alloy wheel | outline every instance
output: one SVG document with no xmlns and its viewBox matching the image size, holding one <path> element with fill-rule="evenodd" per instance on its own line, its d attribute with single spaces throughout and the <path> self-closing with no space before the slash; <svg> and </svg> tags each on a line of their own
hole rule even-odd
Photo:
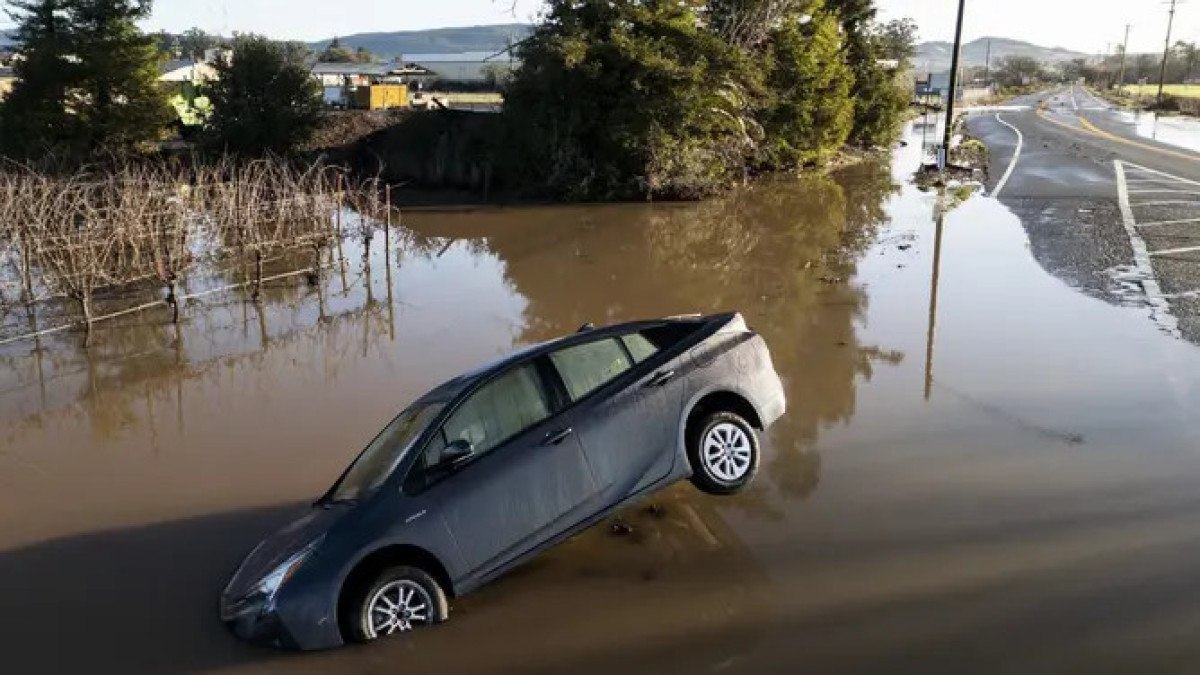
<svg viewBox="0 0 1200 675">
<path fill-rule="evenodd" d="M 386 584 L 377 590 L 369 602 L 369 613 L 367 637 L 372 639 L 391 635 L 398 632 L 408 632 L 418 625 L 426 625 L 431 623 L 432 609 L 432 601 L 427 591 L 419 584 L 413 581 L 401 579 Z"/>
<path fill-rule="evenodd" d="M 722 422 L 712 427 L 705 436 L 702 445 L 702 457 L 706 467 L 713 476 L 725 482 L 734 482 L 740 480 L 749 471 L 752 461 L 752 450 L 749 438 L 745 430 L 732 423 Z"/>
</svg>

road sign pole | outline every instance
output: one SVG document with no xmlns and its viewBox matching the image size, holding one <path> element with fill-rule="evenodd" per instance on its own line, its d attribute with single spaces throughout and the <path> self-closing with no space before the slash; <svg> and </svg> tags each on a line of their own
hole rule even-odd
<svg viewBox="0 0 1200 675">
<path fill-rule="evenodd" d="M 950 75 L 947 110 L 942 152 L 939 167 L 943 171 L 948 164 L 949 150 L 953 132 L 954 106 L 957 92 L 959 59 L 962 37 L 963 23 L 965 8 L 965 0 L 959 0 L 957 23 Z"/>
</svg>

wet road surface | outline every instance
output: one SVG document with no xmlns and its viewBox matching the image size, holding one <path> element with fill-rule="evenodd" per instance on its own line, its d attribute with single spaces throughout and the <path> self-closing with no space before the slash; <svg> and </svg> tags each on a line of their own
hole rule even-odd
<svg viewBox="0 0 1200 675">
<path fill-rule="evenodd" d="M 888 169 L 864 164 L 836 175 L 773 183 L 705 204 L 550 208 L 407 214 L 385 251 L 376 236 L 369 273 L 353 249 L 345 276 L 331 272 L 321 295 L 297 282 L 271 287 L 261 309 L 234 296 L 214 296 L 177 331 L 156 314 L 100 330 L 89 353 L 76 348 L 68 335 L 0 351 L 0 664 L 6 672 L 240 673 L 541 672 L 934 673 L 1191 672 L 1200 656 L 1200 597 L 1193 588 L 1200 559 L 1200 349 L 1159 331 L 1143 306 L 1112 305 L 1071 288 L 1037 264 L 1021 220 L 996 199 L 974 198 L 935 223 L 935 197 L 901 185 L 920 160 L 915 142 Z M 226 634 L 216 618 L 217 594 L 243 553 L 324 489 L 383 424 L 414 396 L 490 356 L 596 323 L 734 307 L 768 340 L 790 397 L 789 414 L 770 432 L 761 476 L 750 493 L 729 500 L 706 497 L 682 484 L 594 529 L 475 595 L 454 601 L 450 623 L 407 639 L 316 654 L 286 654 L 242 645 Z"/>
<path fill-rule="evenodd" d="M 1119 303 L 1148 306 L 1162 330 L 1200 343 L 1200 120 L 1121 111 L 1080 87 L 1067 87 L 1015 100 L 1025 110 L 974 111 L 967 128 L 992 149 L 989 188 L 1023 220 L 1031 236 L 1035 254 L 1047 269 L 1087 292 Z"/>
</svg>

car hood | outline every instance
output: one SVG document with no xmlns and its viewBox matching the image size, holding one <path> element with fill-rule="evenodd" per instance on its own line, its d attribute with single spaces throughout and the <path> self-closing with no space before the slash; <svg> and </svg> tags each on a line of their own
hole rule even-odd
<svg viewBox="0 0 1200 675">
<path fill-rule="evenodd" d="M 224 592 L 225 597 L 234 598 L 248 594 L 258 582 L 291 556 L 326 533 L 331 526 L 344 516 L 348 509 L 346 505 L 314 506 L 291 523 L 266 538 L 249 553 L 230 581 Z"/>
</svg>

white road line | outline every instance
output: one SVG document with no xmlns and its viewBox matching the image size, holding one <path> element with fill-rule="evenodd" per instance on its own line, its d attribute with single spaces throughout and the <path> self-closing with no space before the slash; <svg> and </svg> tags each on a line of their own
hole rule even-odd
<svg viewBox="0 0 1200 675">
<path fill-rule="evenodd" d="M 1200 246 L 1193 246 L 1189 247 L 1186 247 L 1149 252 L 1151 256 L 1160 256 L 1185 253 L 1200 252 Z"/>
<path fill-rule="evenodd" d="M 1070 90 L 1071 101 L 1074 112 L 1079 112 L 1079 106 L 1077 100 L 1075 96 L 1075 87 L 1073 86 Z"/>
<path fill-rule="evenodd" d="M 991 196 L 998 199 L 1002 191 L 1011 177 L 1019 160 L 1023 145 L 1023 134 L 1018 128 L 1002 119 L 1000 113 L 996 113 L 995 117 L 998 122 L 1015 132 L 1017 137 L 1017 145 L 1009 165 L 1006 171 L 997 184 Z"/>
<path fill-rule="evenodd" d="M 1151 318 L 1166 332 L 1177 337 L 1181 336 L 1177 319 L 1170 314 L 1170 305 L 1163 297 L 1162 289 L 1155 276 L 1146 244 L 1137 229 L 1137 224 L 1129 200 L 1129 192 L 1125 174 L 1125 163 L 1120 160 L 1113 160 L 1117 179 L 1119 205 L 1123 223 L 1130 241 L 1134 256 L 1134 263 L 1140 277 L 1140 282 L 1147 297 L 1147 301 L 1151 309 Z"/>
<path fill-rule="evenodd" d="M 1019 112 L 1032 110 L 1032 107 L 1027 105 L 997 105 L 993 106 L 971 106 L 961 110 L 961 112 L 968 113 L 1009 112 Z"/>
<path fill-rule="evenodd" d="M 1196 181 L 1188 179 L 1139 165 L 1126 162 L 1122 162 L 1124 166 L 1131 167 L 1136 171 L 1149 173 L 1169 179 L 1174 182 L 1179 182 L 1193 185 L 1200 186 L 1200 181 Z"/>
<path fill-rule="evenodd" d="M 1200 218 L 1191 218 L 1193 219 L 1188 219 L 1142 223 L 1138 223 L 1134 226 L 1141 228 L 1170 225 L 1194 223 L 1200 223 Z"/>
<path fill-rule="evenodd" d="M 1196 206 L 1200 207 L 1200 200 L 1167 200 L 1163 201 L 1158 201 L 1140 202 L 1132 204 L 1133 207 L 1148 207 L 1171 206 Z"/>
<path fill-rule="evenodd" d="M 1164 193 L 1173 194 L 1195 195 L 1200 196 L 1200 191 L 1172 189 L 1148 189 L 1144 190 L 1130 190 L 1129 195 L 1152 194 L 1160 194 Z"/>
</svg>

